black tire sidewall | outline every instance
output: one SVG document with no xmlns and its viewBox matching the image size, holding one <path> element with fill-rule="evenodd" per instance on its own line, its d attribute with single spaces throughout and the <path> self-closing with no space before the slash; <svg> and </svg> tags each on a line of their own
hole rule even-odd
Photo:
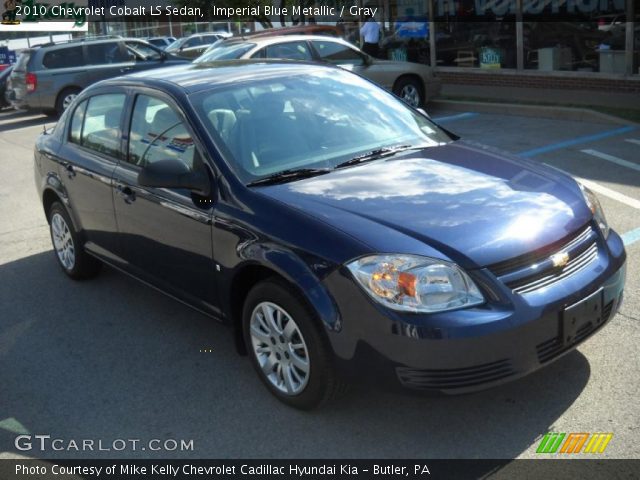
<svg viewBox="0 0 640 480">
<path fill-rule="evenodd" d="M 328 400 L 335 380 L 331 359 L 331 354 L 326 340 L 322 335 L 317 317 L 298 296 L 291 293 L 291 287 L 276 279 L 269 279 L 255 286 L 246 297 L 243 310 L 243 333 L 245 342 L 251 362 L 261 380 L 274 396 L 289 406 L 304 410 L 313 409 Z M 258 304 L 267 301 L 280 306 L 293 318 L 304 338 L 310 358 L 310 376 L 306 387 L 300 394 L 293 396 L 284 394 L 271 384 L 262 371 L 254 353 L 249 330 L 251 315 Z"/>
</svg>

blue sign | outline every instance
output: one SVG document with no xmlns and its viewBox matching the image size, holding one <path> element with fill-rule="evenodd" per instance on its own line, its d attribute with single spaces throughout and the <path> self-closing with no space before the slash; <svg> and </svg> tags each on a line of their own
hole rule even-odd
<svg viewBox="0 0 640 480">
<path fill-rule="evenodd" d="M 424 39 L 428 37 L 428 21 L 426 17 L 404 17 L 396 21 L 395 26 L 396 35 L 401 38 L 420 38 Z"/>
<path fill-rule="evenodd" d="M 8 47 L 0 47 L 0 64 L 11 64 L 15 63 L 16 59 L 16 55 L 14 51 L 8 49 Z"/>
</svg>

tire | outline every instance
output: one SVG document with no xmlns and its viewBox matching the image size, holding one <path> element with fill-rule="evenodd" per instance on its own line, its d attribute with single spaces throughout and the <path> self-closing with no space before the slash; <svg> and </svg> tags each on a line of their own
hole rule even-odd
<svg viewBox="0 0 640 480">
<path fill-rule="evenodd" d="M 60 202 L 54 202 L 49 210 L 48 218 L 50 227 L 50 233 L 55 255 L 59 265 L 66 274 L 73 279 L 77 280 L 89 278 L 93 277 L 98 274 L 102 265 L 100 261 L 91 256 L 84 251 L 83 244 L 74 228 L 67 211 Z"/>
<path fill-rule="evenodd" d="M 420 81 L 412 77 L 401 77 L 394 86 L 393 93 L 408 104 L 415 108 L 423 106 L 425 102 L 424 93 L 424 89 Z"/>
<path fill-rule="evenodd" d="M 267 279 L 254 287 L 246 297 L 243 310 L 243 334 L 249 357 L 259 377 L 272 394 L 282 402 L 292 407 L 303 410 L 310 410 L 323 405 L 345 389 L 345 385 L 336 373 L 327 340 L 323 337 L 313 312 L 292 291 L 291 287 L 276 279 Z M 305 359 L 307 367 L 305 371 L 302 367 Z"/>
<path fill-rule="evenodd" d="M 80 93 L 81 89 L 75 87 L 71 87 L 63 90 L 58 96 L 56 101 L 55 110 L 59 116 L 62 114 L 79 93 Z"/>
</svg>

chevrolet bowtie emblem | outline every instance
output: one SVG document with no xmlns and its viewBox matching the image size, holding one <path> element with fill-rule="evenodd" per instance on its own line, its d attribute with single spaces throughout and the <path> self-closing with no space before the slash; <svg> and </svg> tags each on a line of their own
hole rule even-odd
<svg viewBox="0 0 640 480">
<path fill-rule="evenodd" d="M 555 267 L 563 267 L 568 263 L 569 259 L 569 254 L 566 252 L 562 252 L 555 254 L 550 257 L 553 263 L 554 268 Z"/>
</svg>

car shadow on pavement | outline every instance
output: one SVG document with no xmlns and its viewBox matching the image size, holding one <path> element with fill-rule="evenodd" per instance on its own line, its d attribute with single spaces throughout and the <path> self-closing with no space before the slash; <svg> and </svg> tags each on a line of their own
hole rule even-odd
<svg viewBox="0 0 640 480">
<path fill-rule="evenodd" d="M 54 126 L 57 121 L 56 118 L 43 115 L 38 113 L 20 111 L 0 112 L 0 132 L 3 132 L 41 125 L 48 128 Z"/>
<path fill-rule="evenodd" d="M 0 265 L 0 302 L 3 311 L 0 322 L 0 425 L 13 425 L 0 431 L 0 450 L 40 458 L 498 458 L 514 458 L 532 446 L 577 399 L 590 378 L 589 361 L 577 351 L 527 378 L 481 393 L 450 398 L 386 392 L 370 386 L 355 386 L 343 398 L 316 412 L 301 412 L 288 408 L 269 395 L 253 371 L 247 358 L 236 355 L 231 330 L 107 267 L 98 278 L 80 283 L 67 278 L 58 267 L 51 250 Z M 65 441 L 92 439 L 109 448 L 115 439 L 141 439 L 137 450 L 113 451 L 40 450 L 36 441 L 33 450 L 17 452 L 14 441 L 19 432 L 50 435 Z M 152 439 L 193 440 L 193 451 L 144 452 L 139 446 Z"/>
</svg>

